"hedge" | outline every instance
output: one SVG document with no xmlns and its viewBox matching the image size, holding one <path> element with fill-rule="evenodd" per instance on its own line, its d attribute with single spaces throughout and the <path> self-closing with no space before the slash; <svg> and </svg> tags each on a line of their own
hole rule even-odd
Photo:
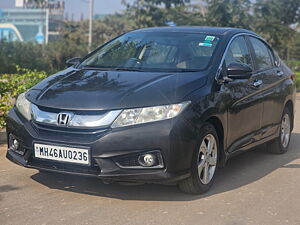
<svg viewBox="0 0 300 225">
<path fill-rule="evenodd" d="M 45 72 L 39 72 L 35 70 L 32 70 L 21 68 L 18 66 L 16 66 L 17 73 L 13 74 L 0 74 L 0 129 L 5 128 L 5 118 L 10 108 L 14 105 L 16 97 L 20 94 L 24 92 L 37 83 L 48 76 Z"/>
</svg>

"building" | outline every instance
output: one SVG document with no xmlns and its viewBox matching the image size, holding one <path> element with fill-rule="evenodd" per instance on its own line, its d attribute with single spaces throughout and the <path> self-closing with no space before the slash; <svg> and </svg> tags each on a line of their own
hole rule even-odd
<svg viewBox="0 0 300 225">
<path fill-rule="evenodd" d="M 60 34 L 63 25 L 64 19 L 64 1 L 60 0 L 47 0 L 42 4 L 37 4 L 30 1 L 24 0 L 16 0 L 16 8 L 10 9 L 0 9 L 0 24 L 11 24 L 15 26 L 21 35 L 24 41 L 35 41 L 41 44 L 56 39 Z"/>
</svg>

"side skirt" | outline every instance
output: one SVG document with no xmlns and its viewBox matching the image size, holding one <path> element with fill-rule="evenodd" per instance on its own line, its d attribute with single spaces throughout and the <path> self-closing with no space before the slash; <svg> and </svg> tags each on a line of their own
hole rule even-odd
<svg viewBox="0 0 300 225">
<path fill-rule="evenodd" d="M 277 124 L 275 125 L 269 126 L 253 133 L 242 138 L 233 144 L 225 151 L 226 157 L 226 161 L 232 157 L 239 154 L 243 152 L 254 148 L 255 147 L 277 138 L 279 135 L 279 130 L 280 126 L 281 125 Z"/>
</svg>

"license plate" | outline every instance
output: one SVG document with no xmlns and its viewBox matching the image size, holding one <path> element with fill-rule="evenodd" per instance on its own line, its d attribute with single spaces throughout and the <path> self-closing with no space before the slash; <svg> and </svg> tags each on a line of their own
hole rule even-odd
<svg viewBox="0 0 300 225">
<path fill-rule="evenodd" d="M 37 158 L 66 162 L 81 164 L 88 165 L 90 164 L 89 159 L 90 159 L 89 155 L 89 151 L 88 149 L 84 149 L 68 147 L 58 146 L 53 145 L 37 144 L 38 143 L 34 144 L 35 156 Z"/>
</svg>

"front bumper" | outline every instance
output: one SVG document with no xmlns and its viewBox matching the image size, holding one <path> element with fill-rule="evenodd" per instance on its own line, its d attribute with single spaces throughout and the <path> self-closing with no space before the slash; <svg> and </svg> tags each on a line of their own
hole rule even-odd
<svg viewBox="0 0 300 225">
<path fill-rule="evenodd" d="M 24 151 L 24 155 L 20 155 L 11 149 L 8 149 L 7 156 L 8 159 L 24 167 L 56 172 L 79 175 L 98 177 L 107 182 L 131 182 L 154 183 L 164 183 L 175 182 L 187 178 L 190 174 L 190 168 L 193 151 L 196 145 L 196 139 L 192 133 L 189 124 L 179 117 L 175 119 L 123 128 L 95 130 L 73 129 L 43 126 L 27 121 L 13 108 L 8 115 L 7 124 L 7 133 L 13 135 L 20 143 L 20 147 Z M 91 166 L 83 166 L 74 164 L 58 162 L 50 160 L 42 160 L 34 157 L 33 143 L 39 143 L 89 148 L 91 151 Z M 164 163 L 164 168 L 152 168 L 134 169 L 122 168 L 114 161 L 117 157 L 148 152 L 153 150 L 161 152 Z"/>
</svg>

